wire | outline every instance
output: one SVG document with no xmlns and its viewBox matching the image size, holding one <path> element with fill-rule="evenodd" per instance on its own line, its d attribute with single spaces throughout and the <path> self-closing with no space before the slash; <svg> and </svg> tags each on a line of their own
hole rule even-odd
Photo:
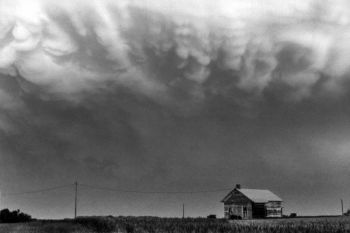
<svg viewBox="0 0 350 233">
<path fill-rule="evenodd" d="M 16 196 L 30 194 L 42 193 L 47 192 L 64 188 L 69 187 L 70 187 L 74 184 L 66 184 L 68 185 L 64 185 L 51 187 L 35 190 L 26 191 L 20 192 L 6 193 L 2 193 L 2 196 Z"/>
<path fill-rule="evenodd" d="M 84 184 L 79 184 L 79 186 L 80 186 L 92 189 L 103 190 L 115 192 L 133 193 L 148 194 L 188 194 L 207 193 L 211 193 L 227 191 L 232 190 L 232 188 L 215 189 L 211 190 L 207 190 L 189 191 L 148 191 L 134 190 L 130 190 L 111 188 L 107 187 L 95 186 Z"/>
<path fill-rule="evenodd" d="M 97 186 L 85 184 L 79 184 L 79 187 L 84 187 L 89 189 L 102 190 L 113 192 L 131 193 L 148 194 L 189 194 L 208 193 L 212 193 L 228 191 L 232 190 L 232 188 L 228 188 L 216 189 L 208 190 L 186 191 L 151 191 L 133 190 L 119 189 L 107 187 Z M 20 192 L 4 193 L 2 193 L 2 196 L 17 196 L 31 194 L 43 193 L 52 191 L 69 187 L 71 187 L 76 184 L 67 184 L 65 185 L 57 186 L 40 189 Z"/>
</svg>

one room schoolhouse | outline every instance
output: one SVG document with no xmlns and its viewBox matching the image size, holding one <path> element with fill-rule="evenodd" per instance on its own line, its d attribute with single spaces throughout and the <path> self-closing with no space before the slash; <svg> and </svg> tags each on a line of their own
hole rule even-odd
<svg viewBox="0 0 350 233">
<path fill-rule="evenodd" d="M 255 189 L 244 189 L 238 184 L 231 192 L 226 195 L 222 201 L 220 201 L 224 203 L 224 214 L 226 219 L 250 219 L 261 218 L 282 217 L 282 199 L 270 191 L 269 190 Z"/>
</svg>

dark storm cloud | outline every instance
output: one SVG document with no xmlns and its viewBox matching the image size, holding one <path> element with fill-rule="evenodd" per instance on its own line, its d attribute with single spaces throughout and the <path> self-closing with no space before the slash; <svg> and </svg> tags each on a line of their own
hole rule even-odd
<svg viewBox="0 0 350 233">
<path fill-rule="evenodd" d="M 335 211 L 330 201 L 334 194 L 328 188 L 339 193 L 350 192 L 342 185 L 349 173 L 348 142 L 350 135 L 349 123 L 348 44 L 349 7 L 345 1 L 330 2 L 307 1 L 303 3 L 270 1 L 266 5 L 253 0 L 248 3 L 218 1 L 215 5 L 208 1 L 198 3 L 190 1 L 152 1 L 147 4 L 136 1 L 92 1 L 88 3 L 80 1 L 34 1 L 28 2 L 0 0 L 0 144 L 0 172 L 3 189 L 23 190 L 55 183 L 68 183 L 75 179 L 82 182 L 146 190 L 190 190 L 232 186 L 236 181 L 255 188 L 271 188 L 287 199 L 287 209 L 309 213 L 327 210 L 318 209 L 316 204 L 324 202 L 330 212 Z M 309 196 L 316 200 L 309 212 L 296 203 Z M 141 202 L 141 196 L 132 201 Z M 215 204 L 221 197 L 214 197 Z M 202 207 L 199 211 L 211 211 Z"/>
</svg>

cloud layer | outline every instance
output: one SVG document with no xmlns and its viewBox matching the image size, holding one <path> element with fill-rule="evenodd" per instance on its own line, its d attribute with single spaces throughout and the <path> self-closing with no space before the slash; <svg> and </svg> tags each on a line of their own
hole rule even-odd
<svg viewBox="0 0 350 233">
<path fill-rule="evenodd" d="M 258 96 L 275 85 L 287 88 L 285 98 L 295 100 L 307 98 L 316 90 L 339 92 L 348 78 L 348 46 L 346 42 L 350 34 L 348 12 L 350 8 L 345 1 L 330 2 L 306 1 L 302 3 L 288 1 L 283 4 L 273 0 L 262 3 L 258 1 L 236 2 L 219 1 L 214 4 L 209 1 L 164 1 L 160 3 L 156 1 L 91 1 L 87 3 L 79 1 L 13 1 L 1 0 L 0 48 L 0 69 L 3 74 L 18 75 L 29 82 L 44 89 L 47 93 L 74 100 L 87 93 L 112 86 L 124 86 L 153 99 L 176 98 L 177 89 L 183 89 L 192 98 L 205 98 L 207 94 L 242 91 Z M 215 84 L 223 75 L 229 79 L 225 92 Z"/>
<path fill-rule="evenodd" d="M 306 203 L 302 195 L 312 197 L 311 186 L 320 192 L 312 199 L 326 204 L 333 210 L 329 199 L 333 194 L 328 190 L 349 191 L 340 184 L 348 172 L 347 142 L 350 137 L 348 99 L 349 101 L 350 7 L 346 0 L 328 1 L 302 1 L 254 0 L 242 1 L 150 0 L 146 1 L 80 0 L 32 0 L 0 0 L 0 179 L 3 189 L 17 190 L 41 187 L 46 184 L 72 182 L 73 178 L 86 183 L 99 183 L 133 189 L 167 189 L 186 190 L 225 186 L 238 182 L 254 187 L 271 188 L 296 203 Z M 28 209 L 37 210 L 37 216 L 46 216 L 45 203 L 37 203 L 41 208 L 30 203 Z M 137 197 L 131 201 L 124 197 L 115 203 L 144 203 L 144 199 Z M 197 215 L 213 211 L 198 203 Z M 291 211 L 304 208 L 296 204 L 287 204 Z M 201 202 L 218 204 L 219 196 Z M 156 207 L 165 204 L 154 201 Z M 319 210 L 316 203 L 312 211 Z M 174 215 L 171 209 L 165 214 Z M 201 199 L 192 198 L 191 203 Z M 221 214 L 221 205 L 216 209 Z"/>
</svg>

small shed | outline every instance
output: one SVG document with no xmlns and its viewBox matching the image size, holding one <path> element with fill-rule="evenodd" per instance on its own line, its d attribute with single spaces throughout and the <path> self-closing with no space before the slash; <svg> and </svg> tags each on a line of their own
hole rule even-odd
<svg viewBox="0 0 350 233">
<path fill-rule="evenodd" d="M 240 185 L 236 185 L 236 186 L 231 192 L 226 195 L 222 201 L 220 201 L 224 203 L 224 214 L 225 218 L 230 219 L 250 219 L 261 218 L 282 217 L 282 199 L 273 193 L 269 190 L 263 189 L 243 189 Z"/>
</svg>

